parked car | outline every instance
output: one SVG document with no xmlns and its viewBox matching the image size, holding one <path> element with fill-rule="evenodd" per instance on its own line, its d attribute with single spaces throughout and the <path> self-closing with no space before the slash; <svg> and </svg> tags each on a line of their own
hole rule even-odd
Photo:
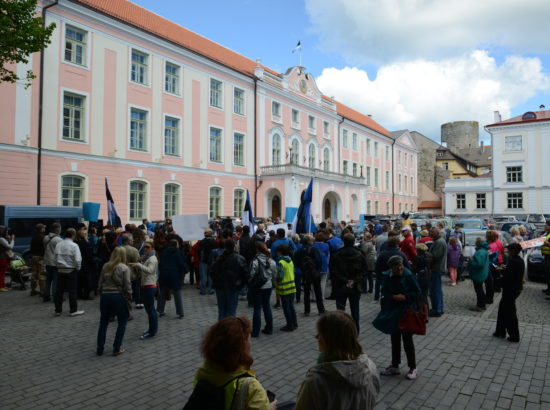
<svg viewBox="0 0 550 410">
<path fill-rule="evenodd" d="M 466 234 L 466 232 L 482 230 L 486 230 L 487 228 L 486 226 L 481 219 L 477 219 L 471 218 L 473 219 L 459 219 L 454 221 L 454 223 L 453 228 L 455 224 L 460 224 L 462 225 L 462 229 Z"/>
<path fill-rule="evenodd" d="M 541 252 L 541 247 L 537 247 L 530 250 L 527 257 L 527 276 L 530 281 L 538 281 L 545 282 L 546 278 L 544 270 L 544 257 Z"/>
<path fill-rule="evenodd" d="M 510 232 L 511 228 L 514 227 L 524 226 L 527 231 L 529 235 L 529 239 L 536 237 L 537 228 L 536 228 L 534 224 L 531 223 L 515 221 L 516 222 L 506 222 L 502 224 L 501 229 L 501 230 L 506 232 Z"/>
<path fill-rule="evenodd" d="M 526 219 L 525 222 L 533 224 L 536 228 L 536 232 L 539 233 L 544 231 L 544 227 L 546 222 L 546 217 L 542 214 L 529 214 Z"/>
<path fill-rule="evenodd" d="M 479 237 L 485 240 L 487 230 L 474 230 L 465 232 L 465 244 L 463 247 L 462 254 L 464 258 L 463 272 L 467 272 L 467 266 L 470 259 L 475 253 L 475 243 L 477 238 Z M 512 236 L 507 232 L 497 231 L 499 238 L 505 247 L 513 241 Z"/>
</svg>

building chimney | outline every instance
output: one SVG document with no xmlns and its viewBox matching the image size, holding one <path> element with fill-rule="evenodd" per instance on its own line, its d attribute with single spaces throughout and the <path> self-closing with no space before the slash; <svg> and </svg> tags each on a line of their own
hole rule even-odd
<svg viewBox="0 0 550 410">
<path fill-rule="evenodd" d="M 539 107 L 540 111 L 546 110 L 545 109 L 545 105 L 541 104 Z"/>
<path fill-rule="evenodd" d="M 494 111 L 494 122 L 497 123 L 502 121 L 501 115 L 500 115 L 499 111 Z"/>
</svg>

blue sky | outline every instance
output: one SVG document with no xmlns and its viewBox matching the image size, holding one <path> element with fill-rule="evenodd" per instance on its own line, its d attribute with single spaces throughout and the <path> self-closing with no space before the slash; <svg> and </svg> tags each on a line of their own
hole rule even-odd
<svg viewBox="0 0 550 410">
<path fill-rule="evenodd" d="M 546 20 L 550 13 L 550 0 L 485 0 L 481 3 L 477 0 L 417 0 L 413 2 L 405 0 L 284 0 L 277 2 L 242 0 L 210 1 L 132 0 L 138 4 L 154 12 L 252 59 L 260 58 L 264 64 L 280 72 L 298 63 L 298 55 L 290 53 L 297 42 L 301 40 L 303 65 L 315 76 L 322 91 L 365 113 L 372 114 L 374 119 L 390 130 L 406 128 L 417 131 L 438 140 L 440 124 L 451 121 L 478 120 L 482 126 L 492 122 L 494 110 L 499 110 L 505 119 L 545 105 L 550 109 L 550 27 Z M 481 126 L 481 139 L 488 139 Z"/>
</svg>

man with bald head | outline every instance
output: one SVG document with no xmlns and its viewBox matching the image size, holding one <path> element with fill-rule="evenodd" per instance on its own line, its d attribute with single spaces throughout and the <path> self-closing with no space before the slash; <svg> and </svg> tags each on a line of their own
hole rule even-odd
<svg viewBox="0 0 550 410">
<path fill-rule="evenodd" d="M 445 240 L 438 228 L 432 228 L 430 234 L 434 241 L 429 253 L 432 257 L 430 287 L 429 291 L 431 302 L 431 309 L 429 313 L 429 317 L 440 317 L 444 312 L 444 308 L 442 287 L 441 278 L 447 267 L 447 245 Z"/>
</svg>

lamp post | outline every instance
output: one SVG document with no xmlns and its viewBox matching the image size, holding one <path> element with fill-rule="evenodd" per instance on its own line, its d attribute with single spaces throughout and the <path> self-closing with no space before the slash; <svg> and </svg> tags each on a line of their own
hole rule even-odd
<svg viewBox="0 0 550 410">
<path fill-rule="evenodd" d="M 293 164 L 293 150 L 291 146 L 289 149 L 290 160 L 290 164 Z"/>
</svg>

